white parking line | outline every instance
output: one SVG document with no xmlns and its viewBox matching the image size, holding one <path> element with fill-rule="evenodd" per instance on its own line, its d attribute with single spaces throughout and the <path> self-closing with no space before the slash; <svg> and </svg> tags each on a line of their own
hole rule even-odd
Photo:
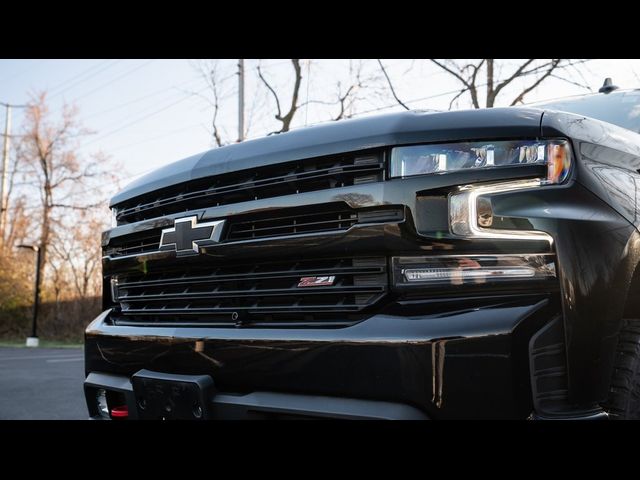
<svg viewBox="0 0 640 480">
<path fill-rule="evenodd" d="M 51 359 L 45 361 L 48 363 L 57 363 L 75 361 L 80 361 L 84 360 L 84 357 L 76 357 L 76 358 L 56 359 Z"/>
</svg>

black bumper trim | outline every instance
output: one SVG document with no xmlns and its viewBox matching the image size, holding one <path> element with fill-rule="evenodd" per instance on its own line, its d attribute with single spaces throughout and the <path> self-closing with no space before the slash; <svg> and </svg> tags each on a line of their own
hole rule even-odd
<svg viewBox="0 0 640 480">
<path fill-rule="evenodd" d="M 372 400 L 271 392 L 258 391 L 242 395 L 219 393 L 212 398 L 213 419 L 239 420 L 244 419 L 268 419 L 272 417 L 341 419 L 385 420 L 428 420 L 428 416 L 418 409 L 409 405 L 391 402 Z M 101 388 L 118 391 L 124 393 L 129 407 L 129 418 L 133 419 L 137 418 L 133 389 L 130 379 L 124 376 L 102 373 L 92 372 L 87 377 L 84 383 L 86 399 L 91 418 L 99 416 L 94 401 L 95 390 Z"/>
<path fill-rule="evenodd" d="M 234 419 L 251 418 L 251 413 L 267 413 L 340 419 L 401 420 L 428 420 L 427 416 L 419 410 L 407 405 L 389 402 L 346 398 L 277 393 L 273 392 L 255 392 L 240 396 L 220 394 L 213 398 L 214 411 L 224 411 L 224 417 L 229 419 L 228 414 L 233 414 Z"/>
<path fill-rule="evenodd" d="M 528 419 L 531 420 L 609 420 L 609 414 L 603 410 L 597 410 L 599 411 L 584 412 L 568 413 L 561 415 L 548 416 L 542 415 L 536 413 L 532 413 Z"/>
</svg>

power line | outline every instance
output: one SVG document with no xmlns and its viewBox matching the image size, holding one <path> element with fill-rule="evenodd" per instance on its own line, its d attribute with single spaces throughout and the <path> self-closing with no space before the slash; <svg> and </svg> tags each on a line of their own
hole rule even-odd
<svg viewBox="0 0 640 480">
<path fill-rule="evenodd" d="M 111 85 L 119 80 L 128 76 L 144 67 L 154 61 L 154 59 L 151 59 L 140 65 L 135 66 L 134 68 L 127 71 L 105 83 L 74 99 L 73 98 L 73 103 L 92 94 L 110 85 Z"/>
<path fill-rule="evenodd" d="M 409 104 L 440 97 L 460 92 L 460 87 L 459 89 L 432 95 L 415 99 L 404 101 L 405 104 Z M 396 102 L 391 104 L 378 107 L 368 110 L 357 112 L 356 115 L 359 115 L 373 112 L 395 107 L 396 106 L 400 106 L 400 104 Z M 478 87 L 487 86 L 486 85 L 478 85 Z"/>
<path fill-rule="evenodd" d="M 84 144 L 80 145 L 80 148 L 86 147 L 86 146 L 108 137 L 114 134 L 139 122 L 164 111 L 182 102 L 207 89 L 209 87 L 205 87 L 205 88 L 188 96 L 184 97 L 161 108 L 146 115 L 121 126 L 114 130 L 110 131 L 103 135 L 87 142 Z"/>
<path fill-rule="evenodd" d="M 134 146 L 155 140 L 159 138 L 164 138 L 186 130 L 191 129 L 200 125 L 200 121 L 198 123 L 184 127 L 165 133 L 149 138 L 131 143 L 119 146 L 112 149 L 109 149 L 108 153 L 111 153 Z"/>
<path fill-rule="evenodd" d="M 139 102 L 170 90 L 176 88 L 182 87 L 194 82 L 202 79 L 196 78 L 187 81 L 180 84 L 176 85 L 166 88 L 161 89 L 149 94 L 145 94 L 144 96 L 138 97 L 126 102 L 92 114 L 88 116 L 84 116 L 83 119 L 86 120 L 107 113 L 114 111 L 119 109 Z M 146 108 L 142 110 L 143 112 Z"/>
<path fill-rule="evenodd" d="M 122 60 L 116 60 L 111 63 L 109 63 L 102 68 L 101 68 L 82 79 L 68 85 L 66 87 L 50 97 L 52 99 L 60 96 L 65 92 L 90 79 L 93 78 L 104 71 L 114 66 Z"/>
<path fill-rule="evenodd" d="M 61 83 L 58 84 L 54 87 L 49 89 L 49 93 L 57 91 L 56 90 L 81 77 L 95 69 L 110 62 L 112 60 L 105 60 L 93 64 L 92 66 L 75 75 Z"/>
<path fill-rule="evenodd" d="M 185 91 L 180 92 L 177 97 L 174 95 L 170 95 L 156 103 L 143 108 L 137 112 L 129 113 L 124 119 L 118 120 L 107 125 L 102 128 L 109 129 L 116 126 L 121 125 L 123 121 L 136 116 L 136 115 L 141 114 L 147 112 L 156 107 L 158 103 L 163 103 L 164 101 L 176 99 L 183 99 L 185 94 L 190 96 L 197 95 L 209 87 L 205 87 L 204 89 L 197 92 L 193 92 Z M 169 90 L 168 88 L 164 90 Z"/>
</svg>

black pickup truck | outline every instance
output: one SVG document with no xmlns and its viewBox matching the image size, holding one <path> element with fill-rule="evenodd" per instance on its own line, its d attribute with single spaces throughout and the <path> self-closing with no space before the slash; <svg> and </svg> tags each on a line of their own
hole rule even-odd
<svg viewBox="0 0 640 480">
<path fill-rule="evenodd" d="M 86 328 L 84 387 L 90 418 L 115 419 L 458 419 L 462 418 L 567 419 L 640 418 L 640 246 L 638 200 L 640 181 L 640 90 L 616 90 L 530 106 L 436 113 L 415 111 L 329 123 L 210 150 L 164 167 L 135 181 L 111 200 L 116 224 L 103 234 L 104 311 Z"/>
</svg>

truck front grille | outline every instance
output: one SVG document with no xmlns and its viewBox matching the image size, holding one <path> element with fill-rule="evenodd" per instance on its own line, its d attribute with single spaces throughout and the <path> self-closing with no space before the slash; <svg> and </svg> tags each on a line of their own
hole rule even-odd
<svg viewBox="0 0 640 480">
<path fill-rule="evenodd" d="M 382 181 L 384 174 L 384 156 L 382 150 L 370 152 L 314 158 L 221 174 L 180 184 L 123 202 L 115 207 L 118 224 L 125 224 L 187 211 L 286 195 Z"/>
<path fill-rule="evenodd" d="M 385 257 L 342 258 L 286 261 L 240 265 L 175 267 L 156 273 L 123 274 L 113 278 L 113 296 L 117 306 L 112 316 L 114 322 L 120 325 L 221 326 L 307 326 L 312 325 L 343 326 L 364 318 L 368 308 L 382 300 L 388 290 L 387 262 Z M 310 280 L 303 281 L 303 277 L 317 277 Z M 301 286 L 314 282 L 319 285 Z"/>
</svg>

